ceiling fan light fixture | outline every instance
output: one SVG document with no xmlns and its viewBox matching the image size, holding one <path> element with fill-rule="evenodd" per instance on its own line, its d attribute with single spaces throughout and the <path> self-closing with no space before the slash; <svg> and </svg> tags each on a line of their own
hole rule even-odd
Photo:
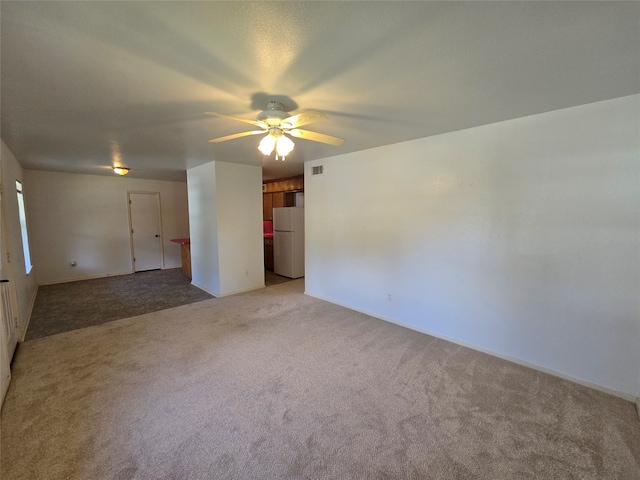
<svg viewBox="0 0 640 480">
<path fill-rule="evenodd" d="M 298 127 L 329 118 L 324 114 L 314 110 L 308 110 L 292 115 L 285 111 L 283 104 L 276 101 L 270 101 L 266 110 L 258 114 L 256 121 L 221 113 L 211 112 L 206 112 L 206 114 L 234 120 L 253 125 L 262 130 L 252 130 L 220 137 L 209 140 L 210 143 L 218 143 L 251 135 L 266 134 L 259 143 L 258 150 L 265 156 L 269 156 L 276 150 L 275 160 L 283 160 L 296 146 L 289 136 L 336 146 L 342 145 L 345 139 L 311 131 L 299 129 Z"/>
<path fill-rule="evenodd" d="M 258 149 L 263 155 L 270 155 L 273 151 L 276 145 L 276 138 L 269 133 L 261 140 L 259 144 Z"/>
<path fill-rule="evenodd" d="M 295 145 L 291 139 L 284 135 L 277 139 L 276 150 L 278 156 L 282 157 L 282 160 L 292 151 Z"/>
<path fill-rule="evenodd" d="M 281 159 L 284 161 L 285 157 L 292 151 L 295 145 L 291 139 L 284 135 L 280 128 L 271 128 L 268 135 L 265 136 L 260 142 L 258 149 L 264 155 L 270 155 L 275 149 L 276 153 L 276 160 Z"/>
<path fill-rule="evenodd" d="M 126 175 L 129 171 L 129 168 L 123 167 L 113 167 L 114 174 L 115 173 L 121 176 L 122 176 Z"/>
</svg>

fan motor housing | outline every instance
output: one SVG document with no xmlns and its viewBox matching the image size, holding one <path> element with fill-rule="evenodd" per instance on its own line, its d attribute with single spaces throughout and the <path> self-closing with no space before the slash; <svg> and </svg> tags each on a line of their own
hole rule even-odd
<svg viewBox="0 0 640 480">
<path fill-rule="evenodd" d="M 282 120 L 289 117 L 289 113 L 284 110 L 284 106 L 279 102 L 269 102 L 267 109 L 259 114 L 256 119 L 259 122 L 263 122 L 270 126 L 279 126 Z"/>
</svg>

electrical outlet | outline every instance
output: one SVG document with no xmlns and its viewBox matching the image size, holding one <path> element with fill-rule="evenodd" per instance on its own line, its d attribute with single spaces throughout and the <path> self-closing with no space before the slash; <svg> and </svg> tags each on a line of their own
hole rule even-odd
<svg viewBox="0 0 640 480">
<path fill-rule="evenodd" d="M 249 275 L 249 270 L 246 270 L 245 273 L 245 277 L 248 277 Z"/>
<path fill-rule="evenodd" d="M 392 300 L 392 295 L 390 292 L 388 295 L 388 301 L 391 302 Z"/>
</svg>

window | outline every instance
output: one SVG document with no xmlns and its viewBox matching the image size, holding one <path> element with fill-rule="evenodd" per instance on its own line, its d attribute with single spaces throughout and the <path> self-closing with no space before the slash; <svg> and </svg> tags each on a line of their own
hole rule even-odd
<svg viewBox="0 0 640 480">
<path fill-rule="evenodd" d="M 29 246 L 27 227 L 26 214 L 24 202 L 23 189 L 21 182 L 17 181 L 16 182 L 17 197 L 19 210 L 19 217 L 21 229 L 22 240 L 25 263 L 25 269 L 27 274 L 29 274 L 32 268 Z"/>
</svg>

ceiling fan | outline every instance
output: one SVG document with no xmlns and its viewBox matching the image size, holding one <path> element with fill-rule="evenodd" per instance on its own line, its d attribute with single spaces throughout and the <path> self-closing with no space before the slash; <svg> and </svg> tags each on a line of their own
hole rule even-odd
<svg viewBox="0 0 640 480">
<path fill-rule="evenodd" d="M 209 115 L 235 120 L 251 124 L 262 129 L 260 130 L 253 130 L 225 136 L 209 140 L 210 143 L 217 143 L 246 136 L 261 134 L 267 134 L 260 142 L 258 149 L 265 155 L 269 155 L 276 150 L 276 160 L 285 158 L 294 148 L 294 142 L 286 135 L 337 146 L 341 145 L 345 140 L 341 138 L 297 128 L 298 127 L 329 118 L 325 114 L 314 110 L 307 110 L 292 116 L 285 111 L 282 103 L 275 101 L 270 101 L 266 110 L 260 113 L 255 120 L 214 112 L 204 112 Z"/>
</svg>

